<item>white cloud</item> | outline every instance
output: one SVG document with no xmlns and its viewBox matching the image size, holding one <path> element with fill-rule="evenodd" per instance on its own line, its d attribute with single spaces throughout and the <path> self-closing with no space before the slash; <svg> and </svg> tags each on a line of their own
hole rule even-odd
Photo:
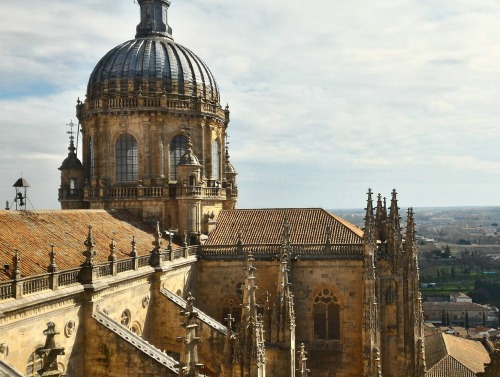
<svg viewBox="0 0 500 377">
<path fill-rule="evenodd" d="M 243 206 L 287 206 L 362 207 L 367 186 L 388 193 L 396 185 L 402 197 L 412 198 L 414 205 L 499 204 L 496 192 L 500 184 L 498 160 L 500 114 L 497 101 L 500 96 L 500 30 L 497 25 L 500 14 L 500 3 L 490 0 L 478 3 L 464 0 L 342 1 L 313 0 L 307 4 L 298 0 L 260 0 L 249 2 L 238 0 L 197 0 L 186 2 L 173 0 L 169 19 L 176 40 L 194 51 L 208 64 L 218 81 L 224 102 L 231 105 L 231 159 L 239 171 L 241 200 Z M 20 170 L 36 190 L 46 190 L 40 197 L 40 207 L 57 207 L 58 167 L 66 155 L 67 139 L 65 125 L 74 115 L 75 99 L 85 95 L 85 87 L 92 68 L 105 53 L 118 44 L 134 37 L 139 7 L 131 1 L 106 2 L 98 1 L 27 0 L 3 4 L 0 14 L 0 149 L 0 169 L 8 186 L 16 180 Z M 10 193 L 0 187 L 0 196 Z"/>
</svg>

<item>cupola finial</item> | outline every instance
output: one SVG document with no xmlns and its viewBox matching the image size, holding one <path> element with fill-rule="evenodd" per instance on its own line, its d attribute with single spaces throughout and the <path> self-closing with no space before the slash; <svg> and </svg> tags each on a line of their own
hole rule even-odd
<svg viewBox="0 0 500 377">
<path fill-rule="evenodd" d="M 136 38 L 144 38 L 156 36 L 165 37 L 172 39 L 172 29 L 168 24 L 168 9 L 170 5 L 170 0 L 138 0 L 140 7 L 140 22 L 137 26 L 136 31 Z"/>
<path fill-rule="evenodd" d="M 66 132 L 66 133 L 70 135 L 70 145 L 67 149 L 71 152 L 68 154 L 75 154 L 76 149 L 74 145 L 74 134 L 73 127 L 75 127 L 75 125 L 72 120 L 66 125 L 70 127 L 70 130 Z"/>
</svg>

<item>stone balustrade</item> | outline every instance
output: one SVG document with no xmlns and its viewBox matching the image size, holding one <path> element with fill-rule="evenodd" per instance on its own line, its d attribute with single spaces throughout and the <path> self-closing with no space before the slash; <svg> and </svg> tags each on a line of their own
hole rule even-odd
<svg viewBox="0 0 500 377">
<path fill-rule="evenodd" d="M 363 244 L 292 244 L 292 257 L 300 259 L 320 259 L 323 257 L 342 259 L 349 258 L 362 259 L 364 250 Z M 201 257 L 206 258 L 215 257 L 220 258 L 230 254 L 232 257 L 239 256 L 244 259 L 249 251 L 257 258 L 273 258 L 279 255 L 282 248 L 282 244 L 247 244 L 237 245 L 233 244 L 231 245 L 203 245 L 198 252 Z"/>
<path fill-rule="evenodd" d="M 27 295 L 48 290 L 56 290 L 60 288 L 72 285 L 81 284 L 81 275 L 82 267 L 52 272 L 41 275 L 32 276 L 0 282 L 0 301 L 10 299 L 17 299 Z M 117 261 L 113 260 L 106 263 L 99 264 L 95 266 L 98 272 L 98 278 L 104 278 L 108 276 L 114 276 L 124 272 L 138 270 L 150 265 L 151 254 L 143 256 L 133 257 Z M 160 252 L 160 263 L 171 263 L 176 260 L 188 258 L 198 254 L 198 245 L 183 247 L 172 250 L 166 249 Z"/>
<path fill-rule="evenodd" d="M 84 112 L 87 114 L 97 113 L 103 110 L 115 109 L 120 110 L 126 109 L 137 110 L 143 108 L 157 108 L 162 110 L 179 111 L 192 111 L 210 115 L 214 115 L 224 120 L 225 116 L 224 111 L 219 104 L 210 103 L 199 99 L 177 99 L 169 98 L 165 95 L 157 96 L 152 96 L 123 97 L 115 98 L 105 98 L 97 99 L 87 102 L 83 106 Z"/>
<path fill-rule="evenodd" d="M 170 187 L 163 187 L 157 186 L 147 187 L 139 186 L 135 187 L 117 186 L 119 187 L 103 188 L 92 188 L 88 187 L 83 189 L 83 198 L 86 200 L 101 199 L 105 198 L 110 199 L 128 199 L 161 198 L 192 197 L 204 197 L 225 199 L 226 195 L 226 189 L 218 187 L 186 186 L 182 186 L 178 187 L 174 186 Z M 231 196 L 236 198 L 237 194 L 233 191 Z"/>
</svg>

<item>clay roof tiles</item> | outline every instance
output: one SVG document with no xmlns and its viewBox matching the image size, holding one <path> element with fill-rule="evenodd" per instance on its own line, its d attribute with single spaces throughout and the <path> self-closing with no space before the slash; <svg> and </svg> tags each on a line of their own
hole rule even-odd
<svg viewBox="0 0 500 377">
<path fill-rule="evenodd" d="M 359 228 L 323 209 L 317 208 L 292 208 L 288 209 L 251 209 L 223 210 L 218 216 L 216 228 L 211 232 L 205 245 L 235 245 L 238 240 L 238 236 L 240 232 L 244 244 L 258 245 L 281 244 L 283 240 L 283 229 L 285 218 L 288 218 L 290 226 L 290 240 L 292 244 L 324 244 L 327 239 L 327 228 L 331 229 L 330 240 L 331 244 L 362 244 L 363 233 Z"/>
<path fill-rule="evenodd" d="M 462 338 L 453 335 L 438 333 L 425 338 L 425 355 L 428 372 L 427 377 L 461 376 L 466 377 L 475 377 L 477 373 L 484 372 L 484 365 L 490 362 L 490 358 L 488 352 L 480 342 Z"/>
<path fill-rule="evenodd" d="M 485 307 L 479 304 L 470 302 L 423 302 L 423 308 L 424 312 L 429 311 L 443 311 L 441 310 L 450 311 L 483 311 L 487 310 Z"/>
<path fill-rule="evenodd" d="M 13 268 L 13 258 L 15 249 L 19 250 L 22 276 L 31 276 L 46 273 L 50 262 L 49 252 L 53 243 L 56 256 L 56 263 L 59 270 L 64 270 L 79 267 L 85 259 L 82 253 L 86 248 L 83 243 L 87 239 L 88 225 L 92 225 L 92 230 L 95 243 L 94 249 L 97 253 L 95 259 L 96 263 L 103 263 L 107 261 L 110 254 L 109 245 L 113 237 L 116 245 L 115 253 L 117 260 L 130 258 L 132 236 L 135 236 L 136 248 L 139 256 L 149 254 L 153 247 L 152 243 L 154 239 L 153 234 L 154 229 L 126 211 L 109 210 L 56 210 L 52 211 L 0 211 L 0 281 L 10 279 Z M 4 271 L 4 265 L 9 265 L 9 272 Z M 165 247 L 168 241 L 164 240 Z"/>
</svg>

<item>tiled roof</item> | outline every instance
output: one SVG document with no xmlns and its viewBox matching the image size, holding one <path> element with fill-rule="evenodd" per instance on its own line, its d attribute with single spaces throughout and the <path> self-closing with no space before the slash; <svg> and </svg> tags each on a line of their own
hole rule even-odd
<svg viewBox="0 0 500 377">
<path fill-rule="evenodd" d="M 484 365 L 490 362 L 490 357 L 483 345 L 479 342 L 458 337 L 453 335 L 438 333 L 425 338 L 425 351 L 426 363 L 428 371 L 428 377 L 456 376 L 473 377 L 480 372 L 484 372 Z"/>
<path fill-rule="evenodd" d="M 146 255 L 152 250 L 153 234 L 154 229 L 126 211 L 109 210 L 56 210 L 30 212 L 20 211 L 0 211 L 0 281 L 10 279 L 13 268 L 13 258 L 15 249 L 19 250 L 22 276 L 31 276 L 46 273 L 50 262 L 49 253 L 51 244 L 55 244 L 56 262 L 59 270 L 70 269 L 80 266 L 85 259 L 82 253 L 86 248 L 83 243 L 87 239 L 88 225 L 92 225 L 92 230 L 95 243 L 94 249 L 97 253 L 95 260 L 97 264 L 108 261 L 110 241 L 113 237 L 116 245 L 115 254 L 118 260 L 130 257 L 132 236 L 135 236 L 137 255 Z M 8 274 L 3 269 L 7 263 L 10 267 Z M 164 240 L 165 247 L 168 242 Z"/>
<path fill-rule="evenodd" d="M 243 244 L 260 245 L 280 245 L 283 241 L 283 224 L 287 216 L 290 224 L 290 240 L 292 244 L 324 244 L 327 239 L 327 228 L 331 229 L 330 240 L 331 244 L 362 244 L 363 233 L 359 228 L 323 209 L 315 208 L 293 209 L 241 209 L 220 211 L 215 229 L 210 233 L 205 245 L 235 245 L 238 240 L 238 234 L 241 233 Z"/>
<path fill-rule="evenodd" d="M 470 302 L 423 302 L 423 308 L 424 312 L 429 311 L 444 311 L 442 310 L 449 311 L 483 311 L 487 310 L 485 307 L 479 304 Z"/>
</svg>

